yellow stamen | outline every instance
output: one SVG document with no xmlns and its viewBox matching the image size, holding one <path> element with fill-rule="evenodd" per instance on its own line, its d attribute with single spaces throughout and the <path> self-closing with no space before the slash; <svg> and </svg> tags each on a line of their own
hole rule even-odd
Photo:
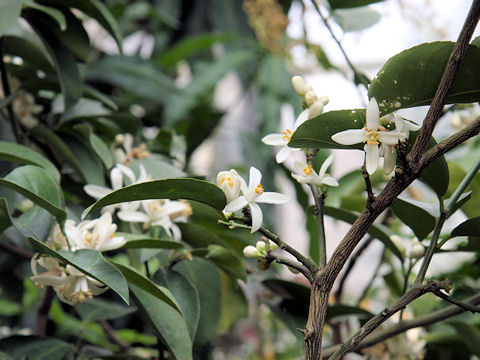
<svg viewBox="0 0 480 360">
<path fill-rule="evenodd" d="M 312 166 L 308 165 L 307 167 L 303 169 L 303 171 L 307 177 L 309 175 L 313 172 Z"/>
<path fill-rule="evenodd" d="M 378 135 L 378 131 L 371 129 L 365 128 L 366 131 L 364 143 L 366 143 L 369 145 L 377 145 L 379 144 L 378 140 L 379 136 Z"/>
<path fill-rule="evenodd" d="M 287 128 L 286 130 L 281 133 L 285 135 L 281 136 L 283 137 L 281 138 L 288 142 L 289 142 L 293 134 L 293 132 L 289 129 Z"/>
<path fill-rule="evenodd" d="M 220 183 L 222 184 L 226 181 L 228 185 L 228 187 L 229 185 L 232 189 L 234 185 L 234 183 L 231 177 L 224 177 L 222 178 Z"/>
<path fill-rule="evenodd" d="M 263 194 L 264 190 L 262 185 L 260 184 L 258 184 L 255 188 L 255 192 L 260 195 Z"/>
</svg>

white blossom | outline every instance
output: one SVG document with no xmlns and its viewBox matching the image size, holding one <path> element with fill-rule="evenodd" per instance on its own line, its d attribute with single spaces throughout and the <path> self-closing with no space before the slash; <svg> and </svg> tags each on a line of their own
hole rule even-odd
<svg viewBox="0 0 480 360">
<path fill-rule="evenodd" d="M 309 184 L 319 186 L 325 185 L 334 186 L 339 186 L 337 180 L 327 174 L 326 172 L 328 168 L 331 164 L 335 155 L 332 153 L 325 161 L 322 165 L 318 174 L 313 170 L 312 166 L 304 162 L 300 161 L 295 161 L 294 164 L 295 168 L 300 175 L 293 173 L 290 175 L 300 183 Z"/>
<path fill-rule="evenodd" d="M 229 171 L 222 171 L 217 174 L 217 180 L 216 178 L 217 186 L 222 189 L 226 197 L 228 203 L 235 199 L 239 197 L 241 185 L 241 178 L 239 174 L 233 168 Z"/>
</svg>

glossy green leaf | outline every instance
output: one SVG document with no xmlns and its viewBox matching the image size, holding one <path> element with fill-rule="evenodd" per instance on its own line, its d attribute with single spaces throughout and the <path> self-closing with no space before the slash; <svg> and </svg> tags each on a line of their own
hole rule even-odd
<svg viewBox="0 0 480 360">
<path fill-rule="evenodd" d="M 451 237 L 462 236 L 480 236 L 480 216 L 478 217 L 471 218 L 465 221 L 453 229 L 451 233 Z"/>
<path fill-rule="evenodd" d="M 0 198 L 0 235 L 5 230 L 12 225 L 10 218 L 7 202 L 5 198 Z"/>
<path fill-rule="evenodd" d="M 159 284 L 166 287 L 170 290 L 180 306 L 192 341 L 195 337 L 196 332 L 200 316 L 200 299 L 197 291 L 190 281 L 184 276 L 177 272 L 170 269 L 160 269 L 154 276 L 154 281 Z"/>
<path fill-rule="evenodd" d="M 26 238 L 33 237 L 41 241 L 46 241 L 50 233 L 51 226 L 53 221 L 53 215 L 39 206 L 34 206 L 15 219 L 11 218 L 13 224 L 15 229 L 19 234 L 9 233 L 7 237 L 19 244 L 24 244 Z M 20 233 L 24 238 L 19 237 Z"/>
<path fill-rule="evenodd" d="M 22 7 L 22 1 L 16 0 L 5 0 L 0 2 L 0 36 L 4 35 L 7 30 L 8 30 L 17 23 L 17 20 L 20 15 Z"/>
<path fill-rule="evenodd" d="M 200 248 L 198 252 L 194 250 L 192 252 L 193 255 L 199 256 L 207 260 L 211 261 L 228 274 L 233 277 L 246 281 L 246 271 L 243 265 L 241 260 L 230 250 L 222 246 L 213 244 L 208 246 L 206 250 L 201 249 Z"/>
<path fill-rule="evenodd" d="M 174 269 L 189 279 L 196 289 L 199 295 L 200 303 L 200 318 L 197 329 L 196 336 L 194 343 L 198 345 L 203 344 L 210 340 L 216 333 L 220 318 L 221 310 L 221 282 L 220 273 L 217 267 L 208 261 L 196 257 L 191 261 L 183 261 L 175 265 Z"/>
<path fill-rule="evenodd" d="M 172 354 L 174 359 L 183 360 L 187 360 L 192 359 L 192 343 L 185 320 L 180 313 L 174 310 L 159 299 L 141 288 L 131 284 L 130 286 L 135 302 L 139 308 L 144 314 L 158 336 L 166 347 Z"/>
<path fill-rule="evenodd" d="M 368 234 L 377 239 L 381 241 L 389 250 L 403 262 L 404 258 L 402 254 L 393 243 L 390 239 L 389 235 L 382 230 L 379 226 L 374 224 L 369 227 Z M 325 214 L 339 220 L 352 224 L 357 220 L 357 215 L 351 212 L 342 209 L 325 206 Z"/>
<path fill-rule="evenodd" d="M 64 359 L 69 354 L 74 352 L 74 346 L 61 340 L 55 338 L 35 336 L 30 336 L 12 335 L 14 336 L 7 337 L 0 340 L 0 351 L 8 354 L 13 359 L 43 360 L 50 359 Z"/>
<path fill-rule="evenodd" d="M 417 238 L 421 241 L 432 231 L 435 226 L 436 222 L 435 218 L 429 213 L 425 210 L 409 202 L 397 198 L 394 204 L 391 208 L 396 216 L 405 224 L 412 229 Z"/>
<path fill-rule="evenodd" d="M 332 10 L 336 9 L 347 8 L 351 8 L 364 6 L 375 3 L 383 1 L 384 0 L 328 0 L 329 3 Z"/>
<path fill-rule="evenodd" d="M 92 48 L 88 34 L 85 29 L 82 20 L 77 17 L 69 10 L 62 6 L 58 8 L 61 9 L 66 19 L 67 23 L 67 27 L 65 31 L 56 31 L 57 35 L 62 41 L 76 57 L 79 60 L 85 62 L 89 61 Z"/>
<path fill-rule="evenodd" d="M 109 96 L 104 94 L 98 90 L 93 87 L 86 84 L 84 84 L 83 93 L 83 95 L 92 99 L 100 101 L 102 103 L 108 107 L 112 110 L 117 111 L 119 110 L 118 106 Z"/>
<path fill-rule="evenodd" d="M 140 165 L 143 165 L 147 173 L 152 176 L 152 179 L 156 180 L 160 180 L 185 177 L 186 173 L 177 167 L 163 159 L 154 155 L 144 159 L 135 159 L 131 162 L 130 167 L 138 174 L 140 170 Z"/>
<path fill-rule="evenodd" d="M 104 143 L 102 139 L 95 134 L 90 127 L 82 124 L 74 125 L 74 129 L 81 133 L 88 140 L 89 144 L 92 149 L 102 162 L 106 169 L 110 169 L 114 164 L 113 157 L 111 151 L 108 146 Z"/>
<path fill-rule="evenodd" d="M 369 90 L 369 97 L 377 99 L 382 115 L 402 108 L 406 108 L 430 104 L 434 96 L 454 44 L 453 42 L 434 42 L 419 45 L 401 52 L 388 60 L 371 83 Z M 447 98 L 447 103 L 467 103 L 479 101 L 480 97 L 480 84 L 478 80 L 480 76 L 480 70 L 478 66 L 478 59 L 480 59 L 480 48 L 470 45 L 457 73 L 452 87 Z"/>
<path fill-rule="evenodd" d="M 22 15 L 35 30 L 42 40 L 50 55 L 54 61 L 63 95 L 64 95 L 65 107 L 67 109 L 74 105 L 81 95 L 82 91 L 82 84 L 74 55 L 62 41 L 58 37 L 50 27 L 48 17 L 39 11 L 31 9 L 24 9 Z"/>
<path fill-rule="evenodd" d="M 110 262 L 121 272 L 126 279 L 130 285 L 134 285 L 140 288 L 149 293 L 153 296 L 157 298 L 164 303 L 175 310 L 181 313 L 181 309 L 168 289 L 157 285 L 145 276 L 134 269 L 128 266 L 123 265 L 114 261 Z"/>
<path fill-rule="evenodd" d="M 31 40 L 27 39 L 27 38 L 14 35 L 4 35 L 4 53 L 9 55 L 21 57 L 23 61 L 30 64 L 47 73 L 54 73 L 54 69 L 44 49 Z"/>
<path fill-rule="evenodd" d="M 98 250 L 90 249 L 82 249 L 72 252 L 63 250 L 55 251 L 41 242 L 33 238 L 28 238 L 29 242 L 35 251 L 42 254 L 54 257 L 65 263 L 73 266 L 86 275 L 91 277 L 103 283 L 117 293 L 128 305 L 129 301 L 129 296 L 127 283 L 122 273 L 106 260 Z"/>
<path fill-rule="evenodd" d="M 176 249 L 181 249 L 184 247 L 182 243 L 170 240 L 170 238 L 152 238 L 145 235 L 132 234 L 126 233 L 116 232 L 117 236 L 124 236 L 127 242 L 122 248 L 145 248 Z"/>
<path fill-rule="evenodd" d="M 222 334 L 226 332 L 235 324 L 239 321 L 248 317 L 248 302 L 244 293 L 237 280 L 230 277 L 223 273 L 221 273 L 222 296 L 221 297 L 222 311 L 218 329 L 219 334 Z"/>
<path fill-rule="evenodd" d="M 62 32 L 67 28 L 67 25 L 65 17 L 62 12 L 55 8 L 49 6 L 43 5 L 32 0 L 23 0 L 24 5 L 28 7 L 42 12 L 46 14 L 54 20 L 56 21 Z"/>
<path fill-rule="evenodd" d="M 46 158 L 38 152 L 26 147 L 22 145 L 11 142 L 0 141 L 0 159 L 2 160 L 11 161 L 20 164 L 25 164 L 36 165 L 41 167 L 47 170 L 52 177 L 59 183 L 60 175 L 55 166 Z"/>
<path fill-rule="evenodd" d="M 75 304 L 75 309 L 84 321 L 95 321 L 103 319 L 110 320 L 119 318 L 133 313 L 138 310 L 132 306 L 128 306 L 128 307 L 117 302 L 106 300 L 96 297 L 91 299 L 84 303 L 79 303 Z"/>
<path fill-rule="evenodd" d="M 226 206 L 226 199 L 222 190 L 215 185 L 206 181 L 188 178 L 176 179 L 157 180 L 131 185 L 113 192 L 104 197 L 86 209 L 82 215 L 83 218 L 92 212 L 105 206 L 125 202 L 149 199 L 178 199 L 193 200 L 204 203 L 220 211 Z"/>
<path fill-rule="evenodd" d="M 33 165 L 26 165 L 15 169 L 2 179 L 0 179 L 0 185 L 11 189 L 21 194 L 48 211 L 57 218 L 61 224 L 66 220 L 66 214 L 63 208 L 63 196 L 59 184 L 52 178 L 47 170 Z"/>
<path fill-rule="evenodd" d="M 212 244 L 226 246 L 225 242 L 216 234 L 204 227 L 192 222 L 186 223 L 178 223 L 178 227 L 180 228 L 182 235 L 182 241 L 187 242 L 193 249 L 200 248 L 206 248 Z"/>
</svg>

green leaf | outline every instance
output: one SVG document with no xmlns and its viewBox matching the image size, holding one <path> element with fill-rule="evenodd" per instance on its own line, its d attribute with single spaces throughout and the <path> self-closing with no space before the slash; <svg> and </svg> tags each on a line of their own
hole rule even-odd
<svg viewBox="0 0 480 360">
<path fill-rule="evenodd" d="M 219 323 L 218 332 L 222 334 L 228 331 L 232 325 L 237 324 L 240 320 L 248 317 L 248 303 L 244 293 L 237 280 L 232 278 L 221 271 L 221 280 L 222 290 L 221 303 L 222 311 Z"/>
<path fill-rule="evenodd" d="M 194 343 L 199 345 L 207 342 L 215 335 L 219 323 L 221 311 L 221 283 L 220 272 L 216 266 L 205 260 L 198 258 L 194 258 L 193 261 L 183 261 L 175 265 L 174 270 L 179 272 L 191 281 L 199 294 L 200 304 L 200 318 Z"/>
<path fill-rule="evenodd" d="M 216 234 L 210 231 L 204 227 L 200 225 L 193 223 L 190 222 L 186 223 L 179 223 L 177 224 L 181 231 L 182 235 L 182 240 L 189 244 L 193 249 L 200 248 L 207 248 L 211 244 L 226 246 L 225 242 Z"/>
<path fill-rule="evenodd" d="M 54 73 L 54 69 L 44 49 L 40 47 L 34 42 L 24 37 L 13 35 L 4 35 L 4 53 L 10 55 L 21 57 L 23 61 L 35 67 L 48 73 Z"/>
<path fill-rule="evenodd" d="M 68 343 L 55 338 L 35 336 L 27 336 L 15 335 L 13 336 L 7 337 L 0 340 L 0 351 L 6 353 L 14 359 L 42 360 L 51 359 L 64 359 L 69 353 L 73 353 L 74 349 L 74 346 Z"/>
<path fill-rule="evenodd" d="M 478 213 L 478 209 L 480 205 L 480 174 L 477 174 L 466 190 L 471 192 L 470 199 L 469 201 L 461 205 L 461 210 L 469 217 L 475 217 Z M 450 197 L 459 185 L 463 179 L 465 177 L 466 173 L 458 163 L 454 161 L 448 161 L 449 175 L 449 186 L 445 196 Z"/>
<path fill-rule="evenodd" d="M 404 258 L 402 254 L 393 243 L 390 239 L 389 235 L 382 230 L 379 226 L 373 224 L 369 227 L 368 234 L 377 239 L 381 241 L 394 255 L 398 257 L 399 260 L 403 262 Z M 325 206 L 325 214 L 339 220 L 352 224 L 357 220 L 357 215 L 348 211 L 342 209 Z"/>
<path fill-rule="evenodd" d="M 114 164 L 113 157 L 111 151 L 108 146 L 104 143 L 102 139 L 95 134 L 90 127 L 82 124 L 76 124 L 73 128 L 83 135 L 88 141 L 90 146 L 98 157 L 99 157 L 106 169 L 110 169 Z"/>
<path fill-rule="evenodd" d="M 128 307 L 123 305 L 116 302 L 104 300 L 96 297 L 89 300 L 84 303 L 79 303 L 75 304 L 75 309 L 83 320 L 91 322 L 103 319 L 110 320 L 120 318 L 127 315 L 134 313 L 137 309 L 131 306 Z"/>
<path fill-rule="evenodd" d="M 181 249 L 184 247 L 182 243 L 170 240 L 169 238 L 164 239 L 160 238 L 151 238 L 146 235 L 142 235 L 125 233 L 117 232 L 116 235 L 125 237 L 127 241 L 123 248 L 150 248 L 173 249 Z"/>
<path fill-rule="evenodd" d="M 154 199 L 181 199 L 198 201 L 210 206 L 220 211 L 226 206 L 226 199 L 222 190 L 215 185 L 207 181 L 188 178 L 182 179 L 175 179 L 157 180 L 131 185 L 115 191 L 102 198 L 86 209 L 82 215 L 83 218 L 92 212 L 105 206 L 119 203 L 139 200 Z"/>
<path fill-rule="evenodd" d="M 15 169 L 2 179 L 0 179 L 0 185 L 11 189 L 21 194 L 48 211 L 57 218 L 62 225 L 66 219 L 66 214 L 63 208 L 63 196 L 59 184 L 52 178 L 47 170 L 33 165 L 26 165 Z"/>
<path fill-rule="evenodd" d="M 195 336 L 200 316 L 200 299 L 197 291 L 191 282 L 185 277 L 179 273 L 170 269 L 160 269 L 154 276 L 154 281 L 159 284 L 166 287 L 171 291 L 181 308 L 192 342 Z"/>
<path fill-rule="evenodd" d="M 138 174 L 140 171 L 140 165 L 143 165 L 147 173 L 152 176 L 153 180 L 160 180 L 185 177 L 187 174 L 177 167 L 163 159 L 153 155 L 149 157 L 144 159 L 134 159 L 129 166 Z"/>
<path fill-rule="evenodd" d="M 7 0 L 0 2 L 0 36 L 4 35 L 7 30 L 14 26 L 17 22 L 17 20 L 20 15 L 22 7 L 22 1 L 16 0 Z"/>
<path fill-rule="evenodd" d="M 52 177 L 58 182 L 60 181 L 60 175 L 56 168 L 49 160 L 39 153 L 33 150 L 22 145 L 11 142 L 0 141 L 0 159 L 2 160 L 11 161 L 19 164 L 23 164 L 36 165 L 41 167 L 47 170 Z"/>
<path fill-rule="evenodd" d="M 231 251 L 223 246 L 217 245 L 212 244 L 207 247 L 206 252 L 201 251 L 197 252 L 194 249 L 192 252 L 193 255 L 197 255 L 216 264 L 220 268 L 232 277 L 240 279 L 246 282 L 246 271 L 243 265 L 241 260 Z"/>
<path fill-rule="evenodd" d="M 451 237 L 464 236 L 480 236 L 480 216 L 478 217 L 470 218 L 454 228 L 451 233 Z"/>
<path fill-rule="evenodd" d="M 62 12 L 55 8 L 48 6 L 43 5 L 36 2 L 32 0 L 23 0 L 24 5 L 28 7 L 42 12 L 46 14 L 58 23 L 59 26 L 62 31 L 66 31 L 67 25 L 65 17 Z"/>
<path fill-rule="evenodd" d="M 162 342 L 172 354 L 174 359 L 183 360 L 187 360 L 192 359 L 192 343 L 185 320 L 180 313 L 174 310 L 159 299 L 141 288 L 131 284 L 130 287 L 135 302 L 147 319 Z"/>
<path fill-rule="evenodd" d="M 375 3 L 383 1 L 384 0 L 328 0 L 329 3 L 332 10 L 343 8 L 351 8 L 364 6 Z"/>
<path fill-rule="evenodd" d="M 425 210 L 411 203 L 398 198 L 397 197 L 394 204 L 391 208 L 396 216 L 404 223 L 413 230 L 416 236 L 420 241 L 424 239 L 432 231 L 435 226 L 436 222 L 435 218 L 429 213 Z"/>
<path fill-rule="evenodd" d="M 120 271 L 103 258 L 102 254 L 97 250 L 91 249 L 81 249 L 74 252 L 71 252 L 63 250 L 55 251 L 41 242 L 31 237 L 28 240 L 35 251 L 42 254 L 54 257 L 65 263 L 73 266 L 86 275 L 91 277 L 103 283 L 117 293 L 128 304 L 129 302 L 127 282 Z"/>
<path fill-rule="evenodd" d="M 368 8 L 361 8 L 359 9 L 356 8 L 352 9 L 341 9 L 333 11 L 333 17 L 335 20 L 345 33 L 350 32 L 358 31 L 366 29 L 370 27 L 376 23 L 381 19 L 381 15 L 376 11 L 372 9 Z"/>
<path fill-rule="evenodd" d="M 181 313 L 181 309 L 168 289 L 157 285 L 145 276 L 140 273 L 136 270 L 128 266 L 123 265 L 119 263 L 111 261 L 112 264 L 121 272 L 128 282 L 129 286 L 134 285 L 142 289 L 147 292 L 178 312 Z"/>
<path fill-rule="evenodd" d="M 74 105 L 80 97 L 82 93 L 82 84 L 74 56 L 68 48 L 58 37 L 50 27 L 48 17 L 39 11 L 31 9 L 24 9 L 22 15 L 34 29 L 41 39 L 53 60 L 56 68 L 65 103 L 65 108 L 67 109 Z"/>
<path fill-rule="evenodd" d="M 454 45 L 454 42 L 435 42 L 422 44 L 406 50 L 394 56 L 387 61 L 369 87 L 369 98 L 376 98 L 382 114 L 390 113 L 399 109 L 425 105 L 430 104 L 438 86 L 447 62 Z M 478 66 L 478 60 L 480 56 L 480 48 L 470 45 L 457 73 L 454 84 L 447 98 L 447 103 L 467 103 L 479 101 L 480 97 L 480 84 L 478 80 L 480 76 L 480 70 Z"/>
<path fill-rule="evenodd" d="M 10 216 L 7 202 L 5 198 L 0 198 L 0 234 L 13 224 L 12 223 L 10 219 Z"/>
<path fill-rule="evenodd" d="M 53 216 L 46 210 L 38 206 L 34 206 L 34 207 L 25 212 L 16 219 L 10 219 L 12 222 L 16 231 L 21 234 L 25 238 L 18 239 L 16 244 L 24 244 L 26 238 L 33 237 L 39 240 L 44 241 L 48 238 L 53 220 Z M 12 240 L 19 235 L 9 234 L 7 235 Z"/>
</svg>

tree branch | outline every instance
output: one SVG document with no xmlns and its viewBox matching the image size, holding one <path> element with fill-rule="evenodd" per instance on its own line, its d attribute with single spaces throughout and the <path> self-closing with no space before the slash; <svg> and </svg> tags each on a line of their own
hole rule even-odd
<svg viewBox="0 0 480 360">
<path fill-rule="evenodd" d="M 471 311 L 469 312 L 475 313 L 480 312 L 480 307 L 475 306 L 458 300 L 453 297 L 446 294 L 445 294 L 439 290 L 434 290 L 433 293 L 444 300 L 461 308 L 466 311 Z"/>
<path fill-rule="evenodd" d="M 313 280 L 312 274 L 309 272 L 307 268 L 296 262 L 292 260 L 272 255 L 275 259 L 273 261 L 279 264 L 282 264 L 297 270 L 305 276 L 309 282 L 312 282 Z"/>
<path fill-rule="evenodd" d="M 403 321 L 387 329 L 380 332 L 377 332 L 368 337 L 358 345 L 351 350 L 353 351 L 358 351 L 367 348 L 404 332 L 410 329 L 427 326 L 457 315 L 470 310 L 465 310 L 465 308 L 453 305 L 431 313 L 416 319 Z M 466 300 L 463 304 L 474 305 L 480 304 L 480 294 L 477 294 Z M 324 350 L 323 358 L 327 358 L 334 354 L 341 346 L 334 346 Z"/>
<path fill-rule="evenodd" d="M 46 329 L 48 321 L 48 315 L 50 310 L 51 304 L 55 296 L 55 292 L 51 286 L 47 286 L 45 290 L 44 296 L 37 310 L 37 314 L 34 333 L 37 335 L 44 336 L 46 335 Z"/>
</svg>

